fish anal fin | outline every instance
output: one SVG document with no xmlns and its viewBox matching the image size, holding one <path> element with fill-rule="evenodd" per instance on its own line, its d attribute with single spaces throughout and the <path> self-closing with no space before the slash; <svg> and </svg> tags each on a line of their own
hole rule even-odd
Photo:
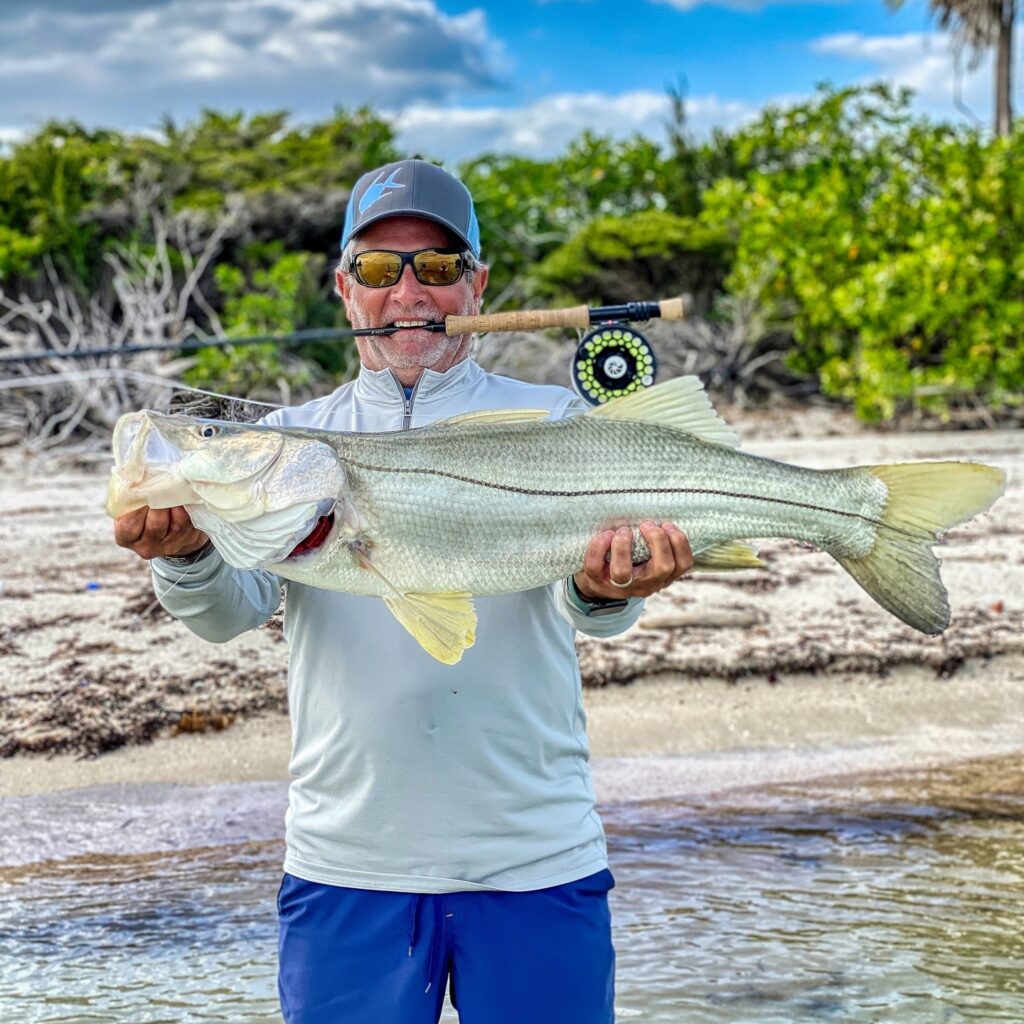
<svg viewBox="0 0 1024 1024">
<path fill-rule="evenodd" d="M 549 417 L 551 411 L 544 409 L 499 409 L 497 410 L 484 410 L 462 414 L 435 422 L 433 426 L 443 427 L 462 426 L 474 424 L 478 425 L 535 421 Z"/>
<path fill-rule="evenodd" d="M 701 381 L 693 374 L 669 380 L 613 400 L 587 411 L 584 415 L 656 424 L 677 429 L 701 440 L 733 448 L 740 447 L 740 441 L 734 430 L 720 417 L 711 404 Z"/>
<path fill-rule="evenodd" d="M 758 555 L 754 548 L 743 542 L 733 541 L 724 543 L 702 551 L 694 556 L 693 570 L 702 571 L 729 571 L 766 568 L 766 564 Z"/>
<path fill-rule="evenodd" d="M 475 642 L 476 616 L 471 593 L 407 593 L 399 596 L 387 595 L 383 599 L 388 608 L 402 625 L 432 657 L 445 664 L 452 665 L 460 662 L 463 652 Z"/>
</svg>

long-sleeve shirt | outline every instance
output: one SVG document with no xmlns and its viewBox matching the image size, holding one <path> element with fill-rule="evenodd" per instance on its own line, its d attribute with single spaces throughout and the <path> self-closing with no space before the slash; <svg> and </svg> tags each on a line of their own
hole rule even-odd
<svg viewBox="0 0 1024 1024">
<path fill-rule="evenodd" d="M 354 887 L 427 893 L 476 889 L 531 890 L 579 879 L 608 865 L 603 830 L 595 807 L 574 630 L 608 637 L 634 624 L 643 607 L 638 599 L 610 615 L 592 617 L 563 581 L 527 591 L 477 598 L 477 640 L 456 666 L 443 665 L 426 654 L 377 598 L 321 590 L 281 579 L 267 571 L 236 571 L 214 551 L 188 567 L 153 559 L 154 587 L 163 607 L 201 637 L 222 643 L 265 622 L 279 607 L 282 584 L 286 592 L 284 629 L 290 650 L 289 687 L 292 745 L 285 871 L 310 881 Z M 392 372 L 362 370 L 357 379 L 322 399 L 269 414 L 264 423 L 345 431 L 386 431 L 421 426 L 462 413 L 498 408 L 547 408 L 555 419 L 586 408 L 573 393 L 561 387 L 532 385 L 488 373 L 467 358 L 443 374 L 426 369 L 408 399 Z"/>
</svg>

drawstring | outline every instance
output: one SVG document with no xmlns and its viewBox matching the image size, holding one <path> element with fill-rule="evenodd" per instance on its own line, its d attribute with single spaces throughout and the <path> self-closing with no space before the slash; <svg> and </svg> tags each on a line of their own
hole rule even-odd
<svg viewBox="0 0 1024 1024">
<path fill-rule="evenodd" d="M 435 898 L 435 933 L 429 945 L 427 969 L 427 984 L 425 990 L 427 994 L 432 986 L 432 977 L 436 952 L 435 947 L 440 942 L 441 934 L 441 928 L 437 918 L 440 907 L 440 901 Z M 412 956 L 417 934 L 417 919 L 424 894 L 414 894 L 410 906 L 409 931 L 409 942 L 407 956 Z"/>
<path fill-rule="evenodd" d="M 411 957 L 413 952 L 413 948 L 415 944 L 417 923 L 417 916 L 421 900 L 423 898 L 421 894 L 414 894 L 410 907 L 410 922 L 409 927 L 410 929 L 408 951 L 408 956 Z"/>
<path fill-rule="evenodd" d="M 424 993 L 429 993 L 432 983 L 433 968 L 435 956 L 435 950 L 437 945 L 440 941 L 441 933 L 437 918 L 437 913 L 440 906 L 440 901 L 439 897 L 434 897 L 435 920 L 434 935 L 430 944 L 429 949 L 427 969 L 427 976 L 428 982 Z"/>
</svg>

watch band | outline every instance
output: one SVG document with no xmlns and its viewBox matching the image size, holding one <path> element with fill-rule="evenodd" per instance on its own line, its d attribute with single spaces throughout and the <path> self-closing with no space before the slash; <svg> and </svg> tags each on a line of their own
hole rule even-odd
<svg viewBox="0 0 1024 1024">
<path fill-rule="evenodd" d="M 214 550 L 214 546 L 211 540 L 208 539 L 205 545 L 201 548 L 194 552 L 182 555 L 174 556 L 160 556 L 162 560 L 172 565 L 179 567 L 189 566 L 203 559 Z"/>
<path fill-rule="evenodd" d="M 567 595 L 571 603 L 580 611 L 589 617 L 596 617 L 616 613 L 628 606 L 628 600 L 624 598 L 618 599 L 597 598 L 591 599 L 585 597 L 580 593 L 573 576 L 569 576 L 566 581 Z"/>
</svg>

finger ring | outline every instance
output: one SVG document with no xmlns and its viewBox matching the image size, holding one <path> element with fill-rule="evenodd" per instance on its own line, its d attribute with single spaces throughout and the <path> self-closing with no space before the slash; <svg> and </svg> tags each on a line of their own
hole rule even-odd
<svg viewBox="0 0 1024 1024">
<path fill-rule="evenodd" d="M 619 582 L 610 577 L 608 578 L 611 585 L 621 589 L 628 588 L 634 581 L 634 576 L 632 573 L 627 581 Z"/>
</svg>

